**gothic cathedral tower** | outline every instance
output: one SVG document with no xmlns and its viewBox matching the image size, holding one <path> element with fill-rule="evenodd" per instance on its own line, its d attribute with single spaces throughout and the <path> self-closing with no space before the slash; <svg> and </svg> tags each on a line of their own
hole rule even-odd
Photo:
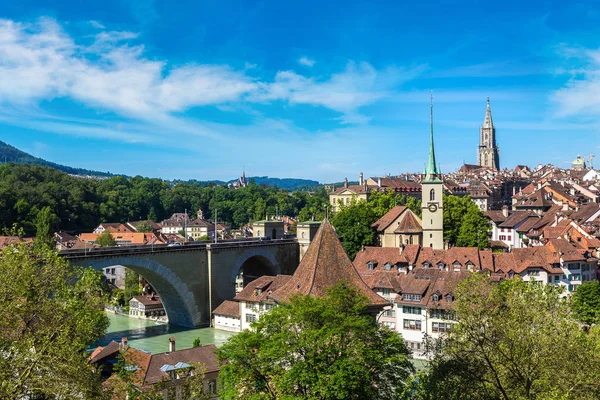
<svg viewBox="0 0 600 400">
<path fill-rule="evenodd" d="M 488 97 L 485 117 L 483 126 L 480 129 L 480 144 L 478 150 L 478 166 L 487 167 L 494 169 L 500 169 L 499 156 L 499 149 L 496 144 L 495 129 L 493 123 L 491 114 L 490 101 L 489 97 Z"/>
<path fill-rule="evenodd" d="M 434 147 L 433 132 L 433 97 L 431 97 L 430 112 L 430 141 L 429 156 L 424 178 L 422 182 L 422 212 L 423 246 L 431 247 L 434 249 L 444 249 L 443 228 L 443 183 L 436 164 Z"/>
</svg>

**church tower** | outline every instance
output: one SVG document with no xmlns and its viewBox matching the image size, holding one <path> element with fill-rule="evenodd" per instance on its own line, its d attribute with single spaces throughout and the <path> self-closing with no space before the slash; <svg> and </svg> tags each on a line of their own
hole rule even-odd
<svg viewBox="0 0 600 400">
<path fill-rule="evenodd" d="M 444 249 L 443 228 L 443 183 L 436 164 L 434 147 L 433 132 L 433 98 L 431 95 L 430 102 L 430 141 L 429 156 L 424 178 L 422 182 L 422 214 L 423 246 L 431 247 L 434 249 Z"/>
<path fill-rule="evenodd" d="M 494 169 L 500 169 L 499 156 L 499 149 L 496 144 L 495 129 L 493 123 L 491 114 L 490 101 L 489 97 L 488 97 L 485 117 L 483 126 L 480 129 L 480 144 L 478 150 L 478 166 L 487 167 Z"/>
</svg>

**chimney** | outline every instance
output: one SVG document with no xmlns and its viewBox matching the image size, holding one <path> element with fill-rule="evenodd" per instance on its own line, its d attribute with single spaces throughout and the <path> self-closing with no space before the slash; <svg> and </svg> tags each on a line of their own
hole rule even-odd
<svg viewBox="0 0 600 400">
<path fill-rule="evenodd" d="M 508 217 L 508 206 L 504 205 L 502 208 L 502 213 L 505 219 L 506 218 Z"/>
<path fill-rule="evenodd" d="M 569 206 L 567 201 L 562 201 L 562 211 L 567 211 L 569 210 Z"/>
<path fill-rule="evenodd" d="M 176 350 L 176 340 L 174 336 L 173 336 L 169 338 L 169 352 L 175 352 Z"/>
<path fill-rule="evenodd" d="M 204 219 L 203 217 L 203 213 L 202 209 L 199 209 L 197 213 L 197 217 L 199 220 L 203 220 Z"/>
<path fill-rule="evenodd" d="M 344 187 L 347 188 L 348 188 L 348 180 L 349 179 L 345 178 L 344 183 Z"/>
<path fill-rule="evenodd" d="M 128 341 L 127 337 L 122 337 L 121 341 L 121 345 L 120 346 L 122 350 L 127 350 L 128 346 Z"/>
<path fill-rule="evenodd" d="M 377 186 L 378 184 L 378 188 L 381 188 L 382 185 L 381 178 L 380 176 L 378 179 Z"/>
<path fill-rule="evenodd" d="M 361 185 L 362 187 L 363 183 L 363 172 L 360 172 L 359 177 L 359 185 Z"/>
</svg>

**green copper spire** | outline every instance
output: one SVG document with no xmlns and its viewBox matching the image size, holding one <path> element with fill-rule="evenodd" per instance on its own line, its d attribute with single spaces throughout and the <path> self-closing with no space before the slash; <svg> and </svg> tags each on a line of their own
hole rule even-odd
<svg viewBox="0 0 600 400">
<path fill-rule="evenodd" d="M 436 164 L 435 155 L 433 133 L 433 96 L 430 92 L 430 145 L 428 163 L 425 172 L 425 177 L 423 182 L 442 182 L 439 178 L 439 172 Z"/>
</svg>

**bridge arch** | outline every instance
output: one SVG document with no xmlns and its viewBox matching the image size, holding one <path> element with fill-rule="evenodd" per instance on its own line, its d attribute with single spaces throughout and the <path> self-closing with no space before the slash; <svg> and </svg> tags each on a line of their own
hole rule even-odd
<svg viewBox="0 0 600 400">
<path fill-rule="evenodd" d="M 230 281 L 233 287 L 235 284 L 237 275 L 244 270 L 249 271 L 258 275 L 277 275 L 281 274 L 281 268 L 273 253 L 262 248 L 253 248 L 250 250 L 246 250 L 243 254 L 239 256 L 232 270 L 231 280 Z M 246 277 L 244 277 L 244 284 L 247 284 Z"/>
<path fill-rule="evenodd" d="M 89 260 L 88 265 L 96 270 L 101 270 L 104 268 L 116 265 L 122 265 L 134 271 L 144 277 L 158 294 L 162 302 L 170 324 L 178 325 L 188 327 L 195 327 L 200 325 L 202 321 L 202 316 L 192 293 L 181 279 L 167 267 L 151 259 L 139 257 L 118 257 L 94 260 Z"/>
</svg>

